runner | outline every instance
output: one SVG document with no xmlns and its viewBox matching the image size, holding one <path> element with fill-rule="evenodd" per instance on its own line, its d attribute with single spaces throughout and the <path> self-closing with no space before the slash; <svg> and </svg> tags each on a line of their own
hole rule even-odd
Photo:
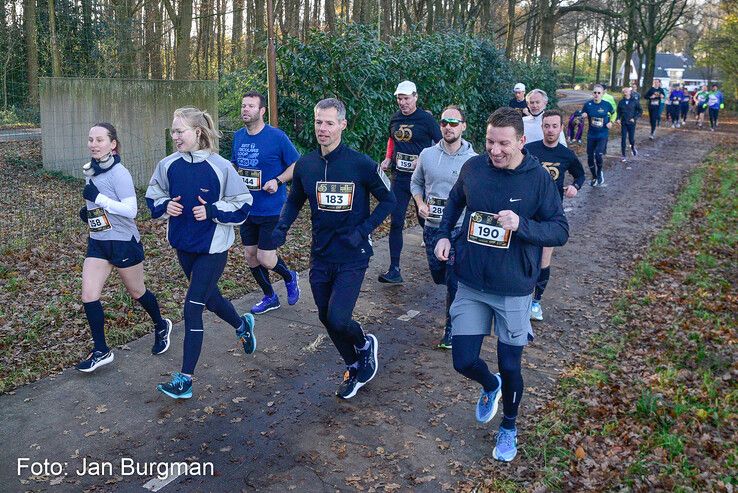
<svg viewBox="0 0 738 493">
<path fill-rule="evenodd" d="M 623 94 L 623 98 L 618 102 L 617 113 L 621 127 L 621 161 L 626 163 L 626 135 L 630 146 L 632 156 L 636 157 L 638 153 L 635 144 L 635 133 L 636 123 L 642 114 L 642 109 L 640 103 L 632 97 L 632 89 L 626 85 L 622 90 Z"/>
<path fill-rule="evenodd" d="M 135 190 L 130 172 L 121 163 L 120 144 L 115 127 L 109 123 L 102 122 L 90 128 L 87 145 L 92 159 L 82 167 L 87 181 L 82 193 L 86 204 L 80 209 L 80 218 L 88 225 L 89 231 L 87 251 L 82 270 L 82 301 L 92 336 L 94 345 L 87 357 L 76 366 L 77 371 L 90 372 L 114 361 L 114 354 L 106 344 L 104 325 L 104 313 L 100 298 L 105 282 L 115 267 L 129 294 L 141 304 L 154 322 L 155 339 L 151 352 L 155 355 L 162 354 L 170 347 L 171 320 L 162 317 L 156 296 L 145 287 L 143 266 L 144 252 L 135 220 L 137 213 L 137 203 Z"/>
<path fill-rule="evenodd" d="M 706 110 L 706 104 L 709 94 L 707 85 L 703 84 L 700 90 L 695 93 L 694 98 L 694 102 L 696 110 L 696 118 L 695 122 L 698 127 L 701 128 L 703 127 L 704 118 L 704 114 Z"/>
<path fill-rule="evenodd" d="M 524 133 L 526 138 L 526 142 L 533 142 L 543 140 L 542 123 L 543 114 L 546 110 L 548 101 L 548 96 L 546 92 L 540 89 L 533 89 L 527 94 L 526 99 L 528 103 L 529 115 L 523 117 L 524 129 Z M 560 143 L 566 147 L 566 139 L 562 132 L 560 135 Z"/>
<path fill-rule="evenodd" d="M 633 96 L 634 100 L 640 104 L 640 101 L 641 95 L 638 88 L 638 84 L 636 81 L 632 81 L 630 85 L 632 93 L 632 98 Z"/>
<path fill-rule="evenodd" d="M 287 232 L 297 217 L 306 200 L 310 203 L 312 232 L 310 283 L 320 319 L 347 366 L 343 380 L 335 394 L 344 399 L 349 399 L 375 376 L 378 368 L 378 341 L 373 334 L 365 334 L 360 324 L 352 316 L 372 251 L 371 233 L 394 208 L 395 199 L 389 188 L 389 181 L 378 165 L 367 156 L 351 149 L 342 142 L 342 132 L 347 126 L 345 105 L 340 101 L 330 97 L 319 102 L 315 106 L 315 132 L 320 148 L 301 157 L 295 167 L 292 187 L 273 235 L 275 247 L 284 244 Z M 379 202 L 370 214 L 370 196 L 374 196 Z"/>
<path fill-rule="evenodd" d="M 515 96 L 509 101 L 508 106 L 512 108 L 518 109 L 522 116 L 530 115 L 526 95 L 526 86 L 522 83 L 516 83 L 513 90 Z"/>
<path fill-rule="evenodd" d="M 400 109 L 390 119 L 390 136 L 393 141 L 393 158 L 383 160 L 381 166 L 384 171 L 391 166 L 393 170 L 392 191 L 396 199 L 396 206 L 392 212 L 389 236 L 390 258 L 390 265 L 387 272 L 379 276 L 379 282 L 396 284 L 404 282 L 400 269 L 400 260 L 403 244 L 403 232 L 408 205 L 411 198 L 410 185 L 411 177 L 417 163 L 417 158 L 422 150 L 433 145 L 442 139 L 439 126 L 431 114 L 417 106 L 417 90 L 414 82 L 404 81 L 397 85 L 395 95 Z"/>
<path fill-rule="evenodd" d="M 671 121 L 671 128 L 680 128 L 680 107 L 684 94 L 679 85 L 679 84 L 674 83 L 668 97 L 669 104 L 668 107 L 669 117 Z"/>
<path fill-rule="evenodd" d="M 457 106 L 453 105 L 448 107 L 442 112 L 441 125 L 443 139 L 437 144 L 422 151 L 415 171 L 412 176 L 411 191 L 420 215 L 426 219 L 423 234 L 427 257 L 432 279 L 437 286 L 443 284 L 447 286 L 446 305 L 446 319 L 443 337 L 437 347 L 441 349 L 451 349 L 452 345 L 450 316 L 449 311 L 457 290 L 457 282 L 453 269 L 454 254 L 453 245 L 461 234 L 461 217 L 451 234 L 452 248 L 448 262 L 442 262 L 437 259 L 433 251 L 440 222 L 449 192 L 455 183 L 462 165 L 471 157 L 476 156 L 471 144 L 463 139 L 462 135 L 466 128 L 465 113 Z"/>
<path fill-rule="evenodd" d="M 568 143 L 571 144 L 575 142 L 580 145 L 582 144 L 581 138 L 584 128 L 584 121 L 581 110 L 577 110 L 570 116 L 567 127 L 567 135 Z"/>
<path fill-rule="evenodd" d="M 649 138 L 650 140 L 654 140 L 657 126 L 659 126 L 660 122 L 661 108 L 662 102 L 666 96 L 666 91 L 662 88 L 660 79 L 653 79 L 653 85 L 646 93 L 645 98 L 648 102 L 649 114 L 649 119 L 651 128 L 651 132 Z"/>
<path fill-rule="evenodd" d="M 151 178 L 146 195 L 147 203 L 152 217 L 167 220 L 167 237 L 189 282 L 184 305 L 185 332 L 182 371 L 173 373 L 170 382 L 159 384 L 156 389 L 175 399 L 192 397 L 192 378 L 201 350 L 203 338 L 203 312 L 206 308 L 234 327 L 247 355 L 256 351 L 253 314 L 239 316 L 232 304 L 220 294 L 217 284 L 226 264 L 228 251 L 235 239 L 234 226 L 243 223 L 247 216 L 252 200 L 250 193 L 230 162 L 217 154 L 215 147 L 217 133 L 210 114 L 195 108 L 180 108 L 174 111 L 171 133 L 177 151 L 159 162 Z"/>
<path fill-rule="evenodd" d="M 718 124 L 718 120 L 719 110 L 724 108 L 724 98 L 722 92 L 718 90 L 718 84 L 712 84 L 712 91 L 708 95 L 706 105 L 708 107 L 711 131 L 714 131 Z"/>
<path fill-rule="evenodd" d="M 692 96 L 685 85 L 683 88 L 683 93 L 679 108 L 680 108 L 680 117 L 682 126 L 686 126 L 687 122 L 687 118 L 689 113 L 690 107 L 690 103 L 692 99 Z"/>
<path fill-rule="evenodd" d="M 606 186 L 604 178 L 603 165 L 603 156 L 605 152 L 609 131 L 612 125 L 611 121 L 611 117 L 615 110 L 608 102 L 602 100 L 603 86 L 597 83 L 593 89 L 593 99 L 585 103 L 582 109 L 582 115 L 588 119 L 589 124 L 587 136 L 587 147 L 588 165 L 592 175 L 591 186 L 596 186 L 601 187 Z"/>
<path fill-rule="evenodd" d="M 453 364 L 456 371 L 482 385 L 482 391 L 476 407 L 476 419 L 485 424 L 494 417 L 501 397 L 503 402 L 503 417 L 492 456 L 497 460 L 509 462 L 517 455 L 517 437 L 516 420 L 524 386 L 521 369 L 522 352 L 533 333 L 529 316 L 533 290 L 540 271 L 542 246 L 561 246 L 568 240 L 568 226 L 555 185 L 537 159 L 522 149 L 525 143 L 522 119 L 515 109 L 501 107 L 489 117 L 486 132 L 486 154 L 471 158 L 463 166 L 458 180 L 451 191 L 441 223 L 435 253 L 440 261 L 448 260 L 451 248 L 450 237 L 459 217 L 463 214 L 463 234 L 459 240 L 455 265 L 459 286 L 451 311 L 453 330 Z M 492 374 L 480 356 L 483 340 L 490 332 L 493 318 L 497 344 L 498 374 Z"/>
<path fill-rule="evenodd" d="M 613 109 L 614 113 L 610 117 L 610 121 L 614 122 L 618 121 L 617 108 L 617 104 L 613 96 L 608 93 L 609 86 L 602 84 L 603 89 L 602 100 L 609 103 Z M 603 156 L 606 156 L 608 147 L 609 139 L 605 141 Z"/>
<path fill-rule="evenodd" d="M 246 261 L 265 297 L 250 309 L 252 314 L 262 314 L 280 307 L 279 296 L 274 292 L 269 276 L 269 270 L 273 270 L 284 279 L 289 305 L 296 304 L 300 296 L 298 272 L 289 269 L 271 242 L 273 229 L 277 222 L 287 195 L 285 184 L 292 179 L 294 164 L 300 155 L 284 132 L 265 123 L 266 101 L 263 95 L 255 91 L 245 93 L 242 99 L 241 114 L 245 127 L 237 131 L 234 136 L 231 159 L 253 197 L 253 203 L 249 215 L 240 228 L 240 235 L 244 245 Z"/>
<path fill-rule="evenodd" d="M 575 153 L 559 143 L 558 136 L 562 132 L 563 114 L 557 110 L 547 110 L 543 116 L 543 127 L 544 139 L 538 142 L 525 144 L 525 148 L 530 154 L 538 159 L 554 180 L 562 201 L 564 197 L 571 198 L 575 197 L 585 180 L 585 174 L 581 163 Z M 543 313 L 541 305 L 541 300 L 550 277 L 550 265 L 553 251 L 553 247 L 543 247 L 540 273 L 536 282 L 531 309 L 531 320 L 543 321 Z M 564 187 L 565 177 L 567 171 L 574 179 L 572 184 Z"/>
</svg>

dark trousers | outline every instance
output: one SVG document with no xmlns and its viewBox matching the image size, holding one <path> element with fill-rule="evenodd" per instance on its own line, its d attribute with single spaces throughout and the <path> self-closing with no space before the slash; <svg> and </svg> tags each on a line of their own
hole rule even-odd
<svg viewBox="0 0 738 493">
<path fill-rule="evenodd" d="M 326 328 L 331 339 L 347 366 L 353 365 L 358 359 L 356 348 L 364 346 L 366 339 L 361 325 L 352 318 L 355 305 L 357 301 L 368 264 L 368 259 L 346 263 L 335 263 L 312 259 L 309 277 L 312 292 L 318 311 L 318 315 L 320 320 Z"/>
<path fill-rule="evenodd" d="M 669 106 L 669 114 L 671 121 L 673 125 L 679 122 L 680 118 L 680 110 L 679 105 L 671 104 Z"/>
<path fill-rule="evenodd" d="M 403 247 L 403 232 L 408 205 L 412 200 L 412 195 L 410 191 L 410 179 L 403 176 L 400 180 L 395 176 L 393 179 L 391 188 L 396 198 L 396 205 L 391 214 L 391 220 L 389 236 L 389 243 L 391 267 L 399 268 L 401 252 Z M 424 224 L 419 217 L 419 222 L 421 226 Z M 404 175 L 408 173 L 396 172 Z"/>
<path fill-rule="evenodd" d="M 603 165 L 603 155 L 605 152 L 606 146 L 608 139 L 607 137 L 595 138 L 588 136 L 587 141 L 587 147 L 588 165 L 594 180 L 598 177 Z"/>
<path fill-rule="evenodd" d="M 649 106 L 649 120 L 651 128 L 652 135 L 655 131 L 658 123 L 660 119 L 660 106 L 654 106 Z"/>
<path fill-rule="evenodd" d="M 631 147 L 635 146 L 635 133 L 636 123 L 621 122 L 621 155 L 624 156 L 626 155 L 626 137 Z"/>
<path fill-rule="evenodd" d="M 710 124 L 711 128 L 715 128 L 717 125 L 718 120 L 719 108 L 710 108 L 712 107 L 708 108 L 709 114 Z"/>
<path fill-rule="evenodd" d="M 437 240 L 438 228 L 430 227 L 425 227 L 423 231 L 423 237 L 426 247 L 426 254 L 432 279 L 436 285 L 444 285 L 447 287 L 446 302 L 446 316 L 445 327 L 451 328 L 450 307 L 454 300 L 458 287 L 458 281 L 454 271 L 455 253 L 455 245 L 461 233 L 461 228 L 453 228 L 451 235 L 451 248 L 448 261 L 439 261 L 435 255 L 434 251 Z"/>
</svg>

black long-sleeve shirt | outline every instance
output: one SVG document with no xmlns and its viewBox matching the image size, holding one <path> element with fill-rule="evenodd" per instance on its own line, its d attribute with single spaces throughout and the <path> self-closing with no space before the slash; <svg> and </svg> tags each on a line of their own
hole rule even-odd
<svg viewBox="0 0 738 493">
<path fill-rule="evenodd" d="M 579 159 L 573 151 L 565 146 L 559 143 L 554 147 L 547 147 L 542 140 L 524 145 L 525 149 L 531 154 L 539 159 L 544 168 L 548 171 L 555 183 L 563 201 L 565 177 L 567 171 L 574 179 L 573 185 L 578 191 L 584 183 L 585 179 L 585 173 L 582 165 Z"/>
<path fill-rule="evenodd" d="M 301 157 L 295 165 L 291 189 L 273 236 L 277 244 L 283 244 L 288 229 L 296 219 L 305 201 L 309 201 L 311 209 L 312 237 L 311 253 L 314 258 L 335 263 L 345 263 L 371 257 L 373 251 L 369 235 L 393 209 L 396 201 L 389 187 L 389 181 L 379 165 L 366 155 L 353 150 L 341 143 L 336 149 L 323 157 L 319 149 Z M 370 195 L 374 196 L 380 203 L 370 212 Z"/>
<path fill-rule="evenodd" d="M 623 98 L 618 102 L 617 109 L 618 120 L 622 123 L 628 123 L 626 124 L 634 123 L 642 114 L 642 108 L 639 100 L 632 97 L 627 99 Z"/>
</svg>

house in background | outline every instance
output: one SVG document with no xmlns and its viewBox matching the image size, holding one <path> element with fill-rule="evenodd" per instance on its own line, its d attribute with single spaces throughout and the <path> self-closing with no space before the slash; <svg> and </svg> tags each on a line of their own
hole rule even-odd
<svg viewBox="0 0 738 493">
<path fill-rule="evenodd" d="M 697 89 L 703 84 L 710 84 L 714 82 L 718 82 L 716 73 L 710 69 L 696 66 L 694 59 L 677 54 L 665 53 L 657 53 L 654 75 L 654 79 L 660 79 L 663 87 L 669 87 L 675 83 L 684 84 L 690 92 Z M 642 87 L 642 74 L 645 69 L 645 59 L 642 64 L 638 56 L 635 52 L 630 60 L 628 82 L 637 81 L 639 86 Z M 619 85 L 624 85 L 626 79 L 624 75 L 625 69 L 625 61 L 620 66 L 617 79 Z"/>
</svg>

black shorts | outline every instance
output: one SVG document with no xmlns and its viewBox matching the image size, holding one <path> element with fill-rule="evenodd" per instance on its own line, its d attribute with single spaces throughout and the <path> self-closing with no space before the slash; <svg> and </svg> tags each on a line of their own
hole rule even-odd
<svg viewBox="0 0 738 493">
<path fill-rule="evenodd" d="M 96 240 L 88 237 L 88 245 L 86 257 L 98 258 L 106 260 L 117 268 L 126 268 L 134 266 L 140 263 L 144 260 L 144 250 L 141 242 L 132 237 L 130 241 L 108 240 Z"/>
<path fill-rule="evenodd" d="M 700 114 L 706 111 L 706 108 L 699 104 L 696 105 L 696 110 L 697 114 Z"/>
<path fill-rule="evenodd" d="M 277 248 L 272 241 L 272 233 L 279 220 L 279 216 L 255 216 L 249 215 L 245 222 L 240 227 L 240 233 L 243 245 L 248 246 L 257 245 L 258 249 L 265 251 L 276 250 Z"/>
</svg>

